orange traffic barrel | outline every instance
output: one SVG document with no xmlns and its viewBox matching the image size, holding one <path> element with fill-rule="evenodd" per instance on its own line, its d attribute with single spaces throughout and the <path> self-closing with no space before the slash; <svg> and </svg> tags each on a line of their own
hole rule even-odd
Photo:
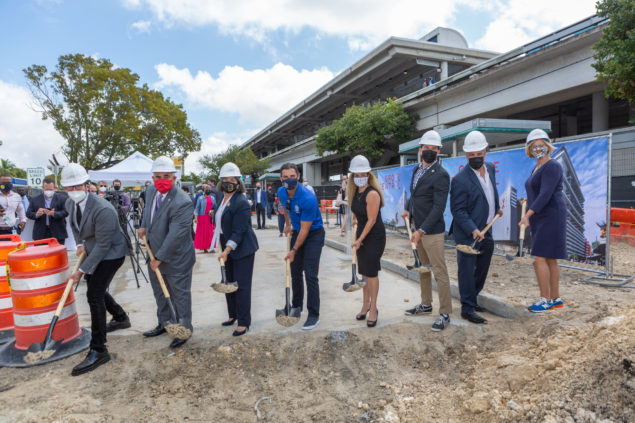
<svg viewBox="0 0 635 423">
<path fill-rule="evenodd" d="M 20 236 L 16 234 L 10 234 L 8 235 L 0 235 L 0 344 L 7 342 L 13 339 L 14 334 L 13 307 L 11 297 L 11 290 L 7 278 L 7 266 L 6 268 L 8 254 L 19 246 L 21 242 Z"/>
<path fill-rule="evenodd" d="M 15 341 L 0 348 L 0 366 L 27 366 L 23 358 L 31 344 L 43 342 L 56 309 L 65 289 L 69 274 L 69 266 L 66 248 L 53 238 L 23 243 L 18 249 L 9 253 L 7 262 L 13 307 Z M 88 346 L 90 336 L 81 336 L 86 333 L 79 327 L 79 319 L 76 309 L 75 298 L 71 290 L 52 335 L 53 340 L 62 342 L 62 346 L 68 343 L 69 348 L 61 348 L 48 360 L 42 360 L 39 364 L 68 356 L 84 349 Z M 73 341 L 82 337 L 79 343 Z"/>
</svg>

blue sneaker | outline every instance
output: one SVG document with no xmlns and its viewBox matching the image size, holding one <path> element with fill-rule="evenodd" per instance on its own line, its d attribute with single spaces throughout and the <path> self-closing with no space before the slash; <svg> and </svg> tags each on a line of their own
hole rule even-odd
<svg viewBox="0 0 635 423">
<path fill-rule="evenodd" d="M 540 313 L 552 310 L 553 307 L 551 303 L 544 298 L 542 297 L 536 302 L 527 308 L 529 309 L 528 310 L 535 313 Z"/>
<path fill-rule="evenodd" d="M 558 298 L 551 300 L 550 299 L 550 304 L 551 304 L 553 309 L 560 309 L 564 308 L 564 304 L 561 298 L 559 296 Z"/>
<path fill-rule="evenodd" d="M 311 330 L 315 328 L 319 325 L 320 322 L 319 317 L 315 316 L 308 316 L 308 317 L 305 323 L 302 327 L 303 330 Z"/>
</svg>

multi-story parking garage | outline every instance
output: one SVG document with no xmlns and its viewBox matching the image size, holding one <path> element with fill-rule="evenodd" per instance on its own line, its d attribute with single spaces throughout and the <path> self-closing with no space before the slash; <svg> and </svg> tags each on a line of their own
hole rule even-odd
<svg viewBox="0 0 635 423">
<path fill-rule="evenodd" d="M 605 20 L 594 16 L 503 54 L 470 49 L 462 36 L 454 30 L 439 28 L 418 40 L 390 38 L 359 61 L 244 143 L 242 148 L 251 148 L 258 157 L 270 159 L 270 172 L 275 172 L 283 162 L 291 161 L 300 164 L 312 185 L 326 185 L 339 179 L 339 175 L 346 171 L 351 156 L 343 155 L 318 156 L 315 149 L 315 131 L 343 115 L 347 106 L 395 97 L 407 110 L 418 114 L 416 137 L 431 128 L 446 131 L 486 119 L 500 126 L 484 128 L 494 142 L 494 149 L 522 143 L 531 126 L 544 127 L 555 138 L 610 131 L 627 126 L 634 113 L 627 101 L 606 100 L 603 93 L 604 85 L 595 79 L 592 45 L 601 37 Z M 635 157 L 635 128 L 618 130 L 619 136 L 613 136 L 613 153 L 614 202 L 622 206 L 635 205 L 635 188 L 627 183 L 635 184 L 635 161 L 622 161 L 623 157 Z M 417 142 L 390 148 L 373 166 L 380 167 L 400 164 L 400 154 L 407 157 Z M 460 154 L 464 134 L 459 131 L 444 136 L 443 153 L 450 156 Z"/>
</svg>

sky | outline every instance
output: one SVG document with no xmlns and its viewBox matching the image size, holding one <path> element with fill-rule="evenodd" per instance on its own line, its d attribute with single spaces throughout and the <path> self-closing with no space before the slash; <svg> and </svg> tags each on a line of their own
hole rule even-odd
<svg viewBox="0 0 635 423">
<path fill-rule="evenodd" d="M 503 53 L 594 14 L 596 0 L 449 0 L 438 2 L 415 0 L 220 0 L 0 0 L 0 141 L 0 158 L 8 158 L 21 168 L 45 166 L 52 153 L 59 152 L 64 142 L 48 120 L 44 121 L 33 103 L 22 70 L 36 63 L 53 70 L 60 55 L 80 53 L 109 60 L 117 66 L 128 68 L 140 76 L 140 80 L 184 106 L 191 125 L 200 132 L 203 141 L 201 150 L 190 154 L 185 163 L 186 172 L 201 172 L 198 160 L 202 155 L 223 152 L 229 145 L 242 143 L 391 36 L 417 39 L 439 26 L 454 28 L 464 35 L 470 47 Z"/>
</svg>

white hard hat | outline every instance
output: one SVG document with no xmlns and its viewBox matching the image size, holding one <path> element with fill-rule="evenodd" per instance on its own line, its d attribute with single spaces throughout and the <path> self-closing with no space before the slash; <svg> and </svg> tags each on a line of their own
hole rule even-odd
<svg viewBox="0 0 635 423">
<path fill-rule="evenodd" d="M 436 131 L 432 130 L 428 130 L 430 131 L 425 132 L 421 138 L 419 142 L 419 145 L 432 145 L 440 147 L 442 147 L 442 140 L 440 134 Z"/>
<path fill-rule="evenodd" d="M 229 177 L 240 177 L 242 176 L 240 170 L 237 165 L 231 162 L 227 162 L 221 167 L 219 176 L 220 178 Z"/>
<path fill-rule="evenodd" d="M 71 187 L 79 185 L 86 183 L 90 179 L 85 169 L 80 165 L 76 163 L 70 163 L 63 167 L 61 174 L 61 178 L 60 182 L 63 187 Z"/>
<path fill-rule="evenodd" d="M 371 171 L 371 167 L 369 162 L 367 158 L 362 155 L 357 155 L 351 160 L 349 168 L 349 173 L 363 173 Z"/>
<path fill-rule="evenodd" d="M 154 160 L 152 165 L 151 172 L 161 172 L 176 173 L 176 169 L 173 160 L 166 156 L 161 156 Z"/>
<path fill-rule="evenodd" d="M 539 139 L 543 139 L 547 141 L 548 142 L 550 142 L 549 136 L 547 134 L 544 130 L 540 129 L 533 129 L 527 136 L 526 140 L 526 144 L 530 144 L 533 141 Z"/>
<path fill-rule="evenodd" d="M 463 150 L 465 153 L 471 152 L 475 152 L 484 150 L 489 146 L 483 133 L 477 130 L 475 130 L 468 133 L 464 141 Z"/>
</svg>

